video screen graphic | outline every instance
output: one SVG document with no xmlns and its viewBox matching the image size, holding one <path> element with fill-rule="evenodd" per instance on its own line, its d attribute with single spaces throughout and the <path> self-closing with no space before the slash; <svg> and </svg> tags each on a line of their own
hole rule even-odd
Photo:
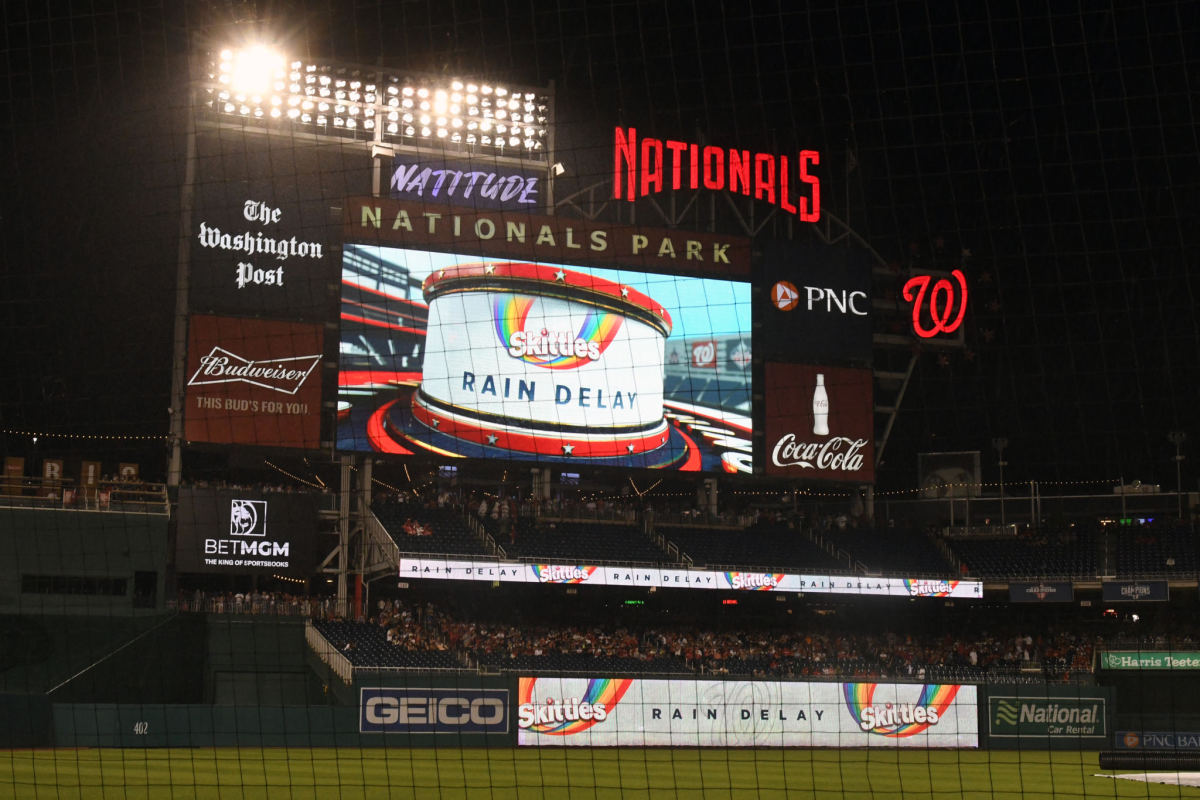
<svg viewBox="0 0 1200 800">
<path fill-rule="evenodd" d="M 750 472 L 751 430 L 750 288 L 749 283 L 506 260 L 347 244 L 344 256 L 337 448 L 400 454 L 423 452 L 455 456 L 698 471 Z"/>
</svg>

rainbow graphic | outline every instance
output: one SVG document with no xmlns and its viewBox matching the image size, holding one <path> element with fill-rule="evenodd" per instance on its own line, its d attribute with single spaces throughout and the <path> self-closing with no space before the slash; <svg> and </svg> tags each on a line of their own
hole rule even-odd
<svg viewBox="0 0 1200 800">
<path fill-rule="evenodd" d="M 942 597 L 951 596 L 960 581 L 954 580 L 948 581 L 944 580 L 932 581 L 926 580 L 904 579 L 904 585 L 909 596 L 918 597 Z"/>
<path fill-rule="evenodd" d="M 633 681 L 632 679 L 589 679 L 588 684 L 583 696 L 579 700 L 593 705 L 603 704 L 610 718 L 613 714 L 616 706 L 628 690 Z M 597 724 L 597 719 L 564 721 L 560 723 L 532 725 L 528 730 L 544 735 L 565 736 L 577 734 Z M 519 680 L 518 705 L 534 704 L 533 691 L 538 679 L 521 677 Z M 562 697 L 554 699 L 560 701 Z"/>
<path fill-rule="evenodd" d="M 527 318 L 536 301 L 535 297 L 514 294 L 497 296 L 494 302 L 493 309 L 497 335 L 503 347 L 508 348 L 513 333 L 525 330 Z M 623 319 L 619 314 L 590 309 L 575 337 L 588 343 L 595 342 L 599 344 L 599 352 L 603 353 L 611 343 L 620 329 Z M 589 358 L 570 355 L 542 356 L 527 354 L 520 359 L 536 366 L 556 370 L 577 368 L 591 362 Z"/>
<path fill-rule="evenodd" d="M 730 587 L 734 589 L 758 591 L 773 591 L 785 579 L 786 573 L 759 573 L 737 572 L 725 572 L 724 575 Z"/>
<path fill-rule="evenodd" d="M 874 705 L 873 696 L 878 684 L 870 683 L 847 683 L 842 685 L 846 706 L 857 725 L 862 723 L 864 709 Z M 941 684 L 928 684 L 923 686 L 920 696 L 914 705 L 937 709 L 939 720 L 953 701 L 961 687 L 957 685 Z M 930 724 L 913 722 L 890 727 L 878 726 L 871 729 L 870 733 L 896 738 L 913 736 L 927 729 Z"/>
<path fill-rule="evenodd" d="M 569 584 L 576 584 L 585 583 L 598 568 L 597 566 L 570 566 L 535 564 L 531 566 L 537 580 L 542 583 Z"/>
</svg>

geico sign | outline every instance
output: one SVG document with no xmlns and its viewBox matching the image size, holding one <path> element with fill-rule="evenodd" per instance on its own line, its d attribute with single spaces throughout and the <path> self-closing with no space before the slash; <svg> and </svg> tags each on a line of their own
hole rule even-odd
<svg viewBox="0 0 1200 800">
<path fill-rule="evenodd" d="M 504 704 L 499 698 L 479 697 L 474 698 L 456 697 L 428 698 L 424 697 L 373 697 L 366 702 L 364 712 L 367 722 L 383 725 L 399 724 L 403 725 L 439 723 L 445 725 L 461 726 L 467 724 L 486 725 L 504 719 Z"/>
<path fill-rule="evenodd" d="M 508 729 L 508 707 L 509 693 L 507 689 L 433 688 L 403 688 L 382 687 L 360 689 L 360 731 L 366 733 L 506 733 Z"/>
<path fill-rule="evenodd" d="M 778 440 L 772 451 L 772 461 L 775 466 L 782 467 L 796 466 L 826 470 L 857 471 L 863 468 L 864 456 L 859 452 L 868 444 L 866 439 L 853 440 L 847 437 L 834 437 L 823 443 L 819 442 L 807 443 L 797 441 L 794 434 L 788 433 Z"/>
<path fill-rule="evenodd" d="M 836 290 L 829 288 L 806 286 L 804 288 L 807 298 L 807 310 L 812 311 L 815 303 L 819 305 L 823 299 L 827 312 L 832 312 L 836 309 L 838 313 L 849 313 L 860 316 L 867 316 L 869 312 L 866 303 L 866 293 L 859 291 L 848 292 L 844 289 L 840 293 Z M 861 300 L 864 304 L 864 308 L 860 310 L 856 303 Z"/>
</svg>

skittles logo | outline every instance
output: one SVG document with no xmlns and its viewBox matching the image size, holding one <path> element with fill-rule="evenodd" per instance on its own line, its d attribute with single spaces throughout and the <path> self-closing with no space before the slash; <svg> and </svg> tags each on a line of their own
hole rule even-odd
<svg viewBox="0 0 1200 800">
<path fill-rule="evenodd" d="M 847 709 L 862 731 L 894 738 L 908 737 L 922 732 L 938 723 L 958 693 L 960 686 L 933 684 L 923 686 L 920 696 L 915 703 L 874 703 L 872 698 L 878 685 L 871 683 L 847 683 L 842 685 Z"/>
<path fill-rule="evenodd" d="M 776 589 L 785 576 L 785 573 L 761 573 L 725 572 L 725 576 L 731 589 L 761 591 L 770 591 Z"/>
<path fill-rule="evenodd" d="M 924 580 L 904 579 L 904 585 L 910 596 L 917 597 L 943 597 L 950 596 L 958 585 L 960 581 L 934 580 Z"/>
<path fill-rule="evenodd" d="M 617 335 L 623 320 L 622 316 L 593 308 L 589 309 L 578 331 L 552 331 L 544 328 L 539 331 L 526 331 L 526 322 L 537 298 L 523 295 L 503 295 L 495 298 L 493 310 L 497 336 L 510 355 L 536 366 L 556 370 L 573 369 L 598 360 Z"/>
<path fill-rule="evenodd" d="M 590 679 L 582 697 L 563 698 L 557 701 L 552 698 L 547 698 L 540 702 L 533 701 L 533 690 L 538 678 L 520 678 L 518 696 L 518 728 L 545 735 L 566 736 L 582 732 L 607 719 L 632 683 L 632 679 Z"/>
<path fill-rule="evenodd" d="M 538 582 L 544 583 L 569 584 L 578 584 L 586 582 L 597 569 L 597 566 L 574 566 L 540 565 L 531 565 Z"/>
</svg>

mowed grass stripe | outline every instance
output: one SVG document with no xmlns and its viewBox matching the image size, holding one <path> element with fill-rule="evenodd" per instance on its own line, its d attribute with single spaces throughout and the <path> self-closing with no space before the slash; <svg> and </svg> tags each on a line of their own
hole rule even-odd
<svg viewBox="0 0 1200 800">
<path fill-rule="evenodd" d="M 19 800 L 141 798 L 148 800 L 292 800 L 326 798 L 539 798 L 784 798 L 843 800 L 847 798 L 976 798 L 985 800 L 1047 800 L 1051 798 L 1200 797 L 1200 790 L 1094 778 L 1098 770 L 1096 753 L 850 750 L 478 749 L 242 749 L 76 750 L 0 751 L 0 796 Z"/>
</svg>

